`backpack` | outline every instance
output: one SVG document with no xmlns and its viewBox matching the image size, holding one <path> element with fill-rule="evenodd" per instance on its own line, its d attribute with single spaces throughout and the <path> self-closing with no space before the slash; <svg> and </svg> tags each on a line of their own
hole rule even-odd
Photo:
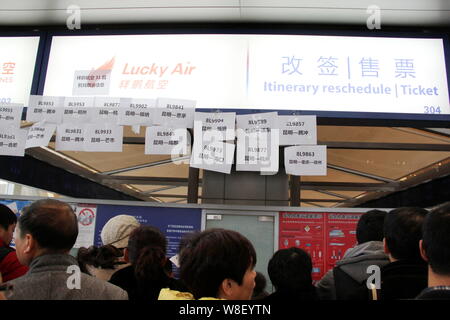
<svg viewBox="0 0 450 320">
<path fill-rule="evenodd" d="M 338 266 L 333 269 L 334 283 L 335 281 L 336 300 L 367 300 L 367 290 L 365 280 L 361 283 L 357 281 L 345 272 Z"/>
</svg>

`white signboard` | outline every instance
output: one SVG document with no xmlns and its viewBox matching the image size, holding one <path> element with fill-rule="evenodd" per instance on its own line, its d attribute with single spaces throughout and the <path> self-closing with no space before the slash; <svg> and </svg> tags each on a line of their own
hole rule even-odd
<svg viewBox="0 0 450 320">
<path fill-rule="evenodd" d="M 32 122 L 39 122 L 45 120 L 46 122 L 59 124 L 62 120 L 64 97 L 47 96 L 31 95 L 29 101 L 27 113 L 26 120 Z"/>
<path fill-rule="evenodd" d="M 280 145 L 317 145 L 317 135 L 316 116 L 279 116 L 278 119 L 279 124 L 280 140 Z"/>
<path fill-rule="evenodd" d="M 118 111 L 120 106 L 121 98 L 109 97 L 96 97 L 94 103 L 95 107 L 93 110 L 93 114 L 91 122 L 98 123 L 106 123 L 117 124 L 118 118 Z"/>
<path fill-rule="evenodd" d="M 7 103 L 17 103 L 27 105 L 31 89 L 39 43 L 39 37 L 35 36 L 25 36 L 23 37 L 0 37 L 0 104 Z"/>
<path fill-rule="evenodd" d="M 76 124 L 64 123 L 57 126 L 56 137 L 56 142 L 55 146 L 56 150 L 63 151 L 84 151 L 85 131 L 85 125 L 81 124 Z"/>
<path fill-rule="evenodd" d="M 121 99 L 118 117 L 118 124 L 123 125 L 152 125 L 152 116 L 155 100 L 149 99 L 126 99 Z"/>
<path fill-rule="evenodd" d="M 423 113 L 450 114 L 449 100 L 443 43 L 442 39 L 425 39 L 382 37 L 307 36 L 283 35 L 285 36 L 263 36 L 252 38 L 249 44 L 250 60 L 249 70 L 250 78 L 248 90 L 250 106 L 265 109 L 297 109 L 301 110 L 414 113 Z"/>
<path fill-rule="evenodd" d="M 285 148 L 285 165 L 286 173 L 289 174 L 299 176 L 320 176 L 327 175 L 327 153 L 325 145 L 318 145 L 316 146 L 294 146 Z"/>
<path fill-rule="evenodd" d="M 171 128 L 159 126 L 146 127 L 145 150 L 145 154 L 171 155 L 175 156 L 184 155 L 188 154 L 188 140 L 187 130 L 182 128 L 178 129 Z"/>
<path fill-rule="evenodd" d="M 236 117 L 237 129 L 242 129 L 246 133 L 250 134 L 251 133 L 270 133 L 274 129 L 278 129 L 278 116 L 277 112 L 268 112 L 266 113 L 256 113 L 248 115 L 237 115 Z"/>
<path fill-rule="evenodd" d="M 44 93 L 48 95 L 72 95 L 74 75 L 77 70 L 111 70 L 110 96 L 143 98 L 180 97 L 197 101 L 196 108 L 279 110 L 301 110 L 433 114 L 450 114 L 448 84 L 444 51 L 444 40 L 440 38 L 421 38 L 285 35 L 183 35 L 104 35 L 82 36 L 54 36 L 52 41 Z"/>
<path fill-rule="evenodd" d="M 0 104 L 0 126 L 5 127 L 12 126 L 19 127 L 20 125 L 23 108 L 23 105 L 19 104 Z"/>
<path fill-rule="evenodd" d="M 21 129 L 17 127 L 13 126 L 7 127 L 0 126 L 0 155 L 19 156 L 24 156 L 25 145 L 27 133 L 27 129 Z"/>
<path fill-rule="evenodd" d="M 65 97 L 64 101 L 63 122 L 72 123 L 86 123 L 90 121 L 93 117 L 93 113 L 94 99 L 93 97 Z"/>
<path fill-rule="evenodd" d="M 33 147 L 48 146 L 49 142 L 55 131 L 57 125 L 43 122 L 33 124 L 29 129 L 27 135 L 25 149 L 31 148 Z"/>
<path fill-rule="evenodd" d="M 123 140 L 123 127 L 118 125 L 110 124 L 86 124 L 84 128 L 85 139 L 84 142 L 84 151 L 101 152 L 122 152 Z"/>
<path fill-rule="evenodd" d="M 164 126 L 169 126 L 175 128 L 193 128 L 193 122 L 194 118 L 195 108 L 196 101 L 180 99 L 158 98 L 156 103 L 156 107 L 154 110 L 154 114 L 153 123 Z"/>
<path fill-rule="evenodd" d="M 195 143 L 194 140 L 194 146 L 192 152 L 190 163 L 191 167 L 229 174 L 230 174 L 234 156 L 235 145 L 230 143 L 220 142 L 216 141 L 208 144 Z"/>
<path fill-rule="evenodd" d="M 235 129 L 236 113 L 232 112 L 225 112 L 221 113 L 215 112 L 207 113 L 209 112 L 195 112 L 194 120 L 194 124 L 195 132 L 194 130 L 195 137 L 200 137 L 200 132 L 203 139 L 208 140 L 221 141 L 225 140 L 230 141 L 234 140 L 235 136 Z M 200 122 L 201 126 L 196 125 L 197 122 Z M 212 137 L 209 140 L 208 137 Z"/>
<path fill-rule="evenodd" d="M 78 223 L 78 236 L 73 248 L 78 248 L 83 247 L 88 248 L 94 244 L 95 225 L 96 221 L 96 215 L 97 207 L 94 205 L 89 205 L 77 204 L 75 211 L 77 217 Z"/>
</svg>

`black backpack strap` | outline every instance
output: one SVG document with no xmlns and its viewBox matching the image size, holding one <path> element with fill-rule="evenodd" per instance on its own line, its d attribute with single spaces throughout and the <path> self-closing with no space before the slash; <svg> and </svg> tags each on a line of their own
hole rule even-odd
<svg viewBox="0 0 450 320">
<path fill-rule="evenodd" d="M 0 247 L 0 262 L 10 253 L 15 251 L 15 250 L 9 247 Z"/>
</svg>

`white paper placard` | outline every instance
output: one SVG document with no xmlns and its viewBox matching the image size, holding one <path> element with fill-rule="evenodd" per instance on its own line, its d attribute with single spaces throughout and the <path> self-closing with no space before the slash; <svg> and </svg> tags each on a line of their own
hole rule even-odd
<svg viewBox="0 0 450 320">
<path fill-rule="evenodd" d="M 28 129 L 21 129 L 17 127 L 13 126 L 6 127 L 0 126 L 0 155 L 19 156 L 24 156 L 25 145 L 27 133 Z"/>
<path fill-rule="evenodd" d="M 280 116 L 278 117 L 280 137 L 280 145 L 317 145 L 317 134 L 316 117 L 315 115 L 299 116 L 293 115 L 295 116 Z"/>
<path fill-rule="evenodd" d="M 20 127 L 21 118 L 23 109 L 23 105 L 19 104 L 15 104 L 11 103 L 12 104 L 0 104 L 0 126 L 5 127 L 13 126 L 18 127 Z"/>
<path fill-rule="evenodd" d="M 122 152 L 123 142 L 123 127 L 118 125 L 110 124 L 87 124 L 84 129 L 85 131 L 84 151 L 99 152 Z"/>
<path fill-rule="evenodd" d="M 194 143 L 190 163 L 190 167 L 230 174 L 233 161 L 234 157 L 235 145 L 230 143 L 220 142 L 215 141 L 211 143 L 203 145 L 199 143 Z"/>
<path fill-rule="evenodd" d="M 155 100 L 151 99 L 135 99 L 123 98 L 121 100 L 118 117 L 118 124 L 123 125 L 152 125 L 152 115 L 155 103 Z"/>
<path fill-rule="evenodd" d="M 145 154 L 172 155 L 177 157 L 181 155 L 188 155 L 188 142 L 187 129 L 180 128 L 180 129 L 171 128 L 159 126 L 146 127 L 145 150 Z"/>
<path fill-rule="evenodd" d="M 92 117 L 91 122 L 96 123 L 106 123 L 117 124 L 118 120 L 118 115 L 121 99 L 122 98 L 110 97 L 95 97 L 93 112 L 93 116 Z"/>
<path fill-rule="evenodd" d="M 28 131 L 26 142 L 25 149 L 31 148 L 33 147 L 48 146 L 49 142 L 55 131 L 57 125 L 43 122 L 33 124 Z"/>
<path fill-rule="evenodd" d="M 93 115 L 94 97 L 65 97 L 64 101 L 63 116 L 63 122 L 72 123 L 85 123 L 90 122 L 90 119 L 92 119 Z"/>
<path fill-rule="evenodd" d="M 79 70 L 75 71 L 72 92 L 73 96 L 80 95 L 107 95 L 109 92 L 111 76 L 111 70 L 104 70 L 98 69 L 96 70 Z"/>
<path fill-rule="evenodd" d="M 96 219 L 96 213 L 97 207 L 94 205 L 89 205 L 77 204 L 75 209 L 75 213 L 77 217 L 78 223 L 78 236 L 73 248 L 78 248 L 83 247 L 88 248 L 94 244 L 94 240 Z"/>
<path fill-rule="evenodd" d="M 172 127 L 177 128 L 193 128 L 194 117 L 196 101 L 192 100 L 179 99 L 163 98 L 158 98 L 156 102 L 156 107 L 154 110 L 153 123 L 159 125 Z"/>
<path fill-rule="evenodd" d="M 268 112 L 266 113 L 258 113 L 247 115 L 237 115 L 236 118 L 237 129 L 240 129 L 247 133 L 270 132 L 275 129 L 278 129 L 278 116 L 277 112 Z"/>
<path fill-rule="evenodd" d="M 85 130 L 84 129 L 85 125 L 77 124 L 64 123 L 57 126 L 56 137 L 56 142 L 55 149 L 62 151 L 84 151 Z"/>
<path fill-rule="evenodd" d="M 235 136 L 235 129 L 236 113 L 234 112 L 213 113 L 201 112 L 195 112 L 194 119 L 194 133 L 195 137 L 202 137 L 203 140 L 216 141 L 222 141 L 226 140 L 229 141 L 234 140 Z M 200 122 L 201 126 L 195 125 Z M 198 127 L 202 130 L 197 130 Z M 199 134 L 203 134 L 200 136 Z"/>
<path fill-rule="evenodd" d="M 63 106 L 64 101 L 64 97 L 47 96 L 31 95 L 30 98 L 27 113 L 26 120 L 32 122 L 39 122 L 44 120 L 49 123 L 54 123 L 58 124 L 62 122 Z"/>
<path fill-rule="evenodd" d="M 316 146 L 294 146 L 285 148 L 285 165 L 286 173 L 289 174 L 299 176 L 318 176 L 327 175 L 327 149 L 325 145 L 318 145 Z"/>
<path fill-rule="evenodd" d="M 278 131 L 245 133 L 243 130 L 237 130 L 237 143 L 236 166 L 236 171 L 260 171 L 266 174 L 273 174 L 279 171 L 279 136 Z M 255 128 L 251 128 L 252 131 Z"/>
</svg>

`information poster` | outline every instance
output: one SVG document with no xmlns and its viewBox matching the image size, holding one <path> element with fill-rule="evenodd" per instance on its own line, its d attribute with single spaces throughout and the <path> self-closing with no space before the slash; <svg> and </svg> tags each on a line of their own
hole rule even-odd
<svg viewBox="0 0 450 320">
<path fill-rule="evenodd" d="M 139 221 L 141 225 L 150 225 L 159 229 L 166 237 L 168 242 L 167 253 L 168 258 L 175 256 L 178 252 L 180 240 L 187 234 L 192 232 L 201 230 L 201 209 L 180 208 L 158 207 L 132 206 L 114 205 L 97 205 L 97 218 L 95 228 L 95 234 L 94 243 L 97 247 L 102 245 L 100 234 L 102 229 L 109 219 L 122 214 L 134 216 Z M 175 275 L 177 272 L 174 267 Z"/>
<path fill-rule="evenodd" d="M 315 282 L 320 280 L 326 272 L 334 267 L 337 261 L 341 260 L 347 250 L 356 245 L 356 227 L 359 219 L 363 212 L 356 212 L 352 213 L 344 212 L 280 212 L 279 219 L 279 249 L 286 249 L 292 247 L 297 247 L 302 249 L 309 253 L 313 263 L 313 268 L 312 277 Z"/>
</svg>

